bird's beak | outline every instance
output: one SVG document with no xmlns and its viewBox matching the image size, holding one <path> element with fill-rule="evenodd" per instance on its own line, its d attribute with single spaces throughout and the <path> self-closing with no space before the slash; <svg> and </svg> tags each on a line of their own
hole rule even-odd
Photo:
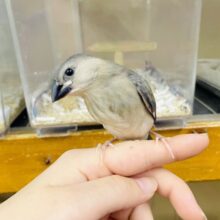
<svg viewBox="0 0 220 220">
<path fill-rule="evenodd" d="M 68 94 L 69 94 L 72 89 L 71 85 L 72 83 L 71 81 L 67 81 L 66 83 L 62 85 L 60 84 L 55 80 L 54 80 L 51 87 L 51 96 L 52 102 L 54 102 L 64 97 Z"/>
</svg>

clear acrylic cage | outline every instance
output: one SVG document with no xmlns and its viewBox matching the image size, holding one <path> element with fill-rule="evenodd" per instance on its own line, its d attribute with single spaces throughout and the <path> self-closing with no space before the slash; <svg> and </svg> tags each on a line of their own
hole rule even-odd
<svg viewBox="0 0 220 220">
<path fill-rule="evenodd" d="M 62 126 L 74 124 L 94 123 L 85 106 L 83 100 L 76 98 L 65 98 L 60 102 L 52 104 L 47 91 L 54 69 L 71 55 L 82 52 L 103 58 L 112 60 L 128 67 L 147 74 L 156 98 L 157 106 L 157 113 L 159 120 L 182 118 L 191 115 L 195 82 L 198 40 L 201 6 L 201 0 L 113 0 L 109 1 L 93 0 L 40 0 L 36 1 L 22 0 L 5 0 L 7 4 L 17 52 L 29 115 L 32 126 L 40 128 L 51 126 Z"/>
<path fill-rule="evenodd" d="M 197 69 L 198 73 L 197 77 L 197 81 L 199 85 L 213 92 L 220 97 L 220 28 L 219 24 L 220 16 L 219 11 L 220 5 L 220 1 L 210 0 L 204 0 L 203 3 L 204 3 L 202 13 L 201 28 L 200 37 L 199 54 L 198 67 Z"/>
<path fill-rule="evenodd" d="M 2 97 L 2 93 L 0 91 L 0 136 L 5 132 L 6 128 L 5 119 L 4 114 L 3 101 Z"/>
<path fill-rule="evenodd" d="M 7 129 L 10 124 L 18 115 L 22 111 L 24 107 L 24 101 L 23 92 L 20 80 L 17 63 L 16 61 L 15 50 L 13 45 L 12 36 L 9 25 L 9 21 L 5 5 L 4 0 L 0 0 L 0 91 L 0 112 L 0 132 L 1 134 Z"/>
</svg>

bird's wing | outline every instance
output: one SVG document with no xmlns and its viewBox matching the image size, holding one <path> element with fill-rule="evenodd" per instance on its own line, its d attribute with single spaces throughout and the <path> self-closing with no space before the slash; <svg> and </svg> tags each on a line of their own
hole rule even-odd
<svg viewBox="0 0 220 220">
<path fill-rule="evenodd" d="M 156 104 L 154 96 L 152 91 L 146 79 L 139 74 L 131 70 L 130 69 L 127 73 L 129 79 L 136 88 L 138 94 L 144 106 L 148 113 L 150 113 L 154 120 L 155 122 L 156 118 Z"/>
</svg>

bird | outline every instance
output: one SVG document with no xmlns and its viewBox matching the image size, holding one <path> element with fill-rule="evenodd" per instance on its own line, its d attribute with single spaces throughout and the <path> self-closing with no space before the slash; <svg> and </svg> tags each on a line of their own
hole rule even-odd
<svg viewBox="0 0 220 220">
<path fill-rule="evenodd" d="M 51 96 L 52 102 L 57 101 L 66 96 L 79 96 L 84 99 L 86 105 L 89 112 L 95 120 L 99 123 L 118 140 L 133 140 L 146 139 L 148 136 L 157 118 L 156 115 L 156 104 L 155 99 L 147 78 L 131 69 L 108 60 L 83 54 L 75 54 L 70 57 L 54 70 L 51 88 Z M 171 149 L 169 147 L 169 151 L 173 157 Z"/>
</svg>

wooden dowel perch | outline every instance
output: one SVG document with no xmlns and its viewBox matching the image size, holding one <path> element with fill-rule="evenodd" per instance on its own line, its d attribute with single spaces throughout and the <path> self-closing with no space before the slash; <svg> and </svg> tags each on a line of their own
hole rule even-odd
<svg viewBox="0 0 220 220">
<path fill-rule="evenodd" d="M 157 43 L 155 42 L 150 42 L 130 41 L 120 41 L 118 42 L 104 42 L 96 43 L 88 47 L 88 50 L 92 52 L 101 53 L 105 53 L 109 52 L 110 53 L 114 53 L 114 61 L 119 64 L 123 65 L 124 63 L 124 58 L 123 54 L 127 52 L 143 52 L 152 51 L 157 49 Z"/>
</svg>

